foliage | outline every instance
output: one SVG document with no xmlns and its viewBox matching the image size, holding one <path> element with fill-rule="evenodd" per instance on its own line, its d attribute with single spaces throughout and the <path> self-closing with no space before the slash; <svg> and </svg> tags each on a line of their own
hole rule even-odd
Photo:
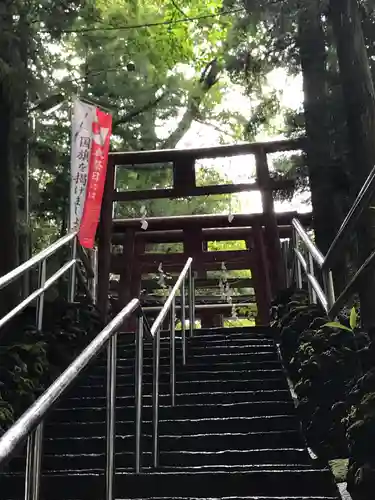
<svg viewBox="0 0 375 500">
<path fill-rule="evenodd" d="M 327 322 L 325 317 L 311 306 L 306 305 L 307 294 L 295 293 L 292 289 L 281 293 L 277 298 L 273 307 L 273 315 L 275 322 L 281 329 L 281 349 L 291 377 L 294 383 L 299 402 L 299 410 L 303 423 L 305 434 L 310 445 L 319 456 L 328 459 L 333 459 L 333 465 L 340 468 L 340 479 L 344 480 L 343 461 L 337 459 L 348 456 L 349 462 L 347 473 L 348 490 L 354 500 L 367 500 L 373 497 L 375 461 L 375 453 L 372 444 L 375 426 L 375 371 L 373 364 L 375 346 L 371 335 L 359 328 L 359 317 L 355 308 L 341 314 L 336 322 Z"/>
<path fill-rule="evenodd" d="M 355 329 L 359 326 L 358 317 L 358 315 L 355 307 L 353 307 L 350 312 L 349 321 L 349 327 L 336 321 L 337 322 L 329 322 L 322 326 L 326 327 L 340 329 L 354 333 Z"/>
<path fill-rule="evenodd" d="M 72 95 L 79 94 L 111 110 L 114 119 L 113 150 L 137 150 L 161 148 L 174 148 L 187 132 L 195 120 L 204 123 L 212 118 L 226 91 L 227 85 L 221 71 L 221 43 L 225 39 L 228 26 L 226 16 L 201 19 L 194 22 L 173 22 L 180 19 L 183 11 L 191 17 L 218 12 L 221 5 L 217 0 L 209 2 L 179 2 L 178 10 L 173 2 L 124 2 L 117 0 L 111 2 L 95 2 L 95 8 L 88 2 L 81 6 L 80 15 L 71 21 L 72 32 L 66 31 L 56 47 L 46 44 L 45 50 L 48 54 L 47 66 L 51 77 L 43 95 L 64 91 L 68 102 Z M 66 226 L 70 139 L 69 134 L 69 110 L 67 105 L 54 115 L 46 117 L 39 113 L 32 151 L 33 183 L 32 199 L 34 216 L 33 223 L 42 238 L 63 233 Z M 230 198 L 216 196 L 206 200 L 177 200 L 171 203 L 166 200 L 155 200 L 146 204 L 148 214 L 169 215 L 183 213 L 219 212 Z M 162 186 L 170 180 L 170 171 L 153 166 L 136 171 L 119 169 L 118 189 L 126 189 Z M 118 204 L 118 214 L 122 216 L 138 216 L 142 203 Z M 198 180 L 223 181 L 212 168 L 198 172 Z M 221 110 L 229 121 L 232 115 L 230 109 Z M 40 238 L 34 244 L 40 245 Z"/>
<path fill-rule="evenodd" d="M 239 307 L 235 306 L 234 311 L 236 315 L 235 317 L 228 317 L 224 319 L 224 327 L 238 328 L 249 327 L 254 327 L 256 324 L 257 312 L 257 308 L 256 304 L 251 304 L 247 307 Z"/>
<path fill-rule="evenodd" d="M 225 319 L 224 323 L 224 327 L 239 328 L 247 327 L 251 327 L 255 326 L 255 320 L 253 319 L 249 319 L 241 318 L 236 320 L 230 319 Z"/>
<path fill-rule="evenodd" d="M 288 190 L 281 190 L 275 194 L 275 199 L 282 201 L 292 201 L 293 197 L 296 193 L 303 193 L 309 190 L 308 172 L 305 154 L 294 154 L 292 155 L 280 155 L 273 163 L 273 169 L 271 172 L 271 178 L 275 180 L 280 180 L 284 179 L 293 181 L 293 186 Z"/>
<path fill-rule="evenodd" d="M 246 244 L 244 240 L 235 240 L 233 241 L 212 241 L 208 242 L 208 251 L 220 251 L 241 250 L 246 250 Z"/>
<path fill-rule="evenodd" d="M 68 365 L 87 344 L 100 330 L 102 326 L 94 309 L 88 306 L 67 304 L 62 301 L 45 305 L 43 330 L 39 333 L 34 329 L 32 316 L 33 310 L 27 310 L 17 320 L 17 334 L 11 338 L 6 335 L 0 348 L 0 431 L 4 431 L 42 392 Z"/>
<path fill-rule="evenodd" d="M 285 295 L 284 305 L 280 304 L 279 309 L 280 317 L 276 312 L 275 316 L 281 328 L 281 351 L 287 364 L 290 375 L 295 385 L 295 390 L 299 399 L 299 410 L 303 423 L 306 436 L 310 445 L 319 456 L 329 459 L 347 455 L 348 451 L 343 420 L 346 414 L 346 407 L 343 403 L 356 380 L 362 375 L 364 369 L 368 369 L 369 357 L 368 348 L 370 340 L 368 335 L 357 328 L 357 318 L 353 311 L 347 316 L 342 314 L 339 322 L 328 322 L 322 310 L 316 306 L 306 304 L 306 300 L 301 301 L 291 291 Z M 288 299 L 290 303 L 285 306 Z"/>
<path fill-rule="evenodd" d="M 375 373 L 372 360 L 374 359 L 375 347 L 372 341 L 368 348 L 368 356 L 366 373 L 362 376 L 352 388 L 345 402 L 346 416 L 343 421 L 347 430 L 346 435 L 348 441 L 349 453 L 349 465 L 347 478 L 348 490 L 354 500 L 366 500 L 372 498 L 374 485 L 375 453 L 373 449 L 370 445 L 374 435 L 375 423 Z"/>
<path fill-rule="evenodd" d="M 248 138 L 254 137 L 260 132 L 266 130 L 276 116 L 282 114 L 281 105 L 282 93 L 273 91 L 268 84 L 267 77 L 271 71 L 280 68 L 291 74 L 299 73 L 299 56 L 296 41 L 297 29 L 296 18 L 298 14 L 298 6 L 296 1 L 278 2 L 263 0 L 257 2 L 238 0 L 225 0 L 226 7 L 243 7 L 244 11 L 237 15 L 227 38 L 228 54 L 226 61 L 228 70 L 234 82 L 245 86 L 247 93 L 255 103 L 254 112 L 247 124 L 245 132 Z"/>
<path fill-rule="evenodd" d="M 245 129 L 245 136 L 252 138 L 271 131 L 291 137 L 307 135 L 314 151 L 325 151 L 319 166 L 327 168 L 327 173 L 324 178 L 325 185 L 337 199 L 341 219 L 347 210 L 353 195 L 351 187 L 353 180 L 349 171 L 349 156 L 345 114 L 343 110 L 342 91 L 332 31 L 329 20 L 329 2 L 317 0 L 310 2 L 310 6 L 296 0 L 277 2 L 270 0 L 252 1 L 246 0 L 225 0 L 225 4 L 229 7 L 243 6 L 244 11 L 237 15 L 227 39 L 228 53 L 227 68 L 233 82 L 244 86 L 251 99 L 253 111 Z M 283 90 L 273 90 L 268 81 L 268 76 L 275 71 L 291 77 L 295 75 L 302 76 L 304 91 L 304 109 L 298 101 L 292 110 L 282 106 Z M 317 82 L 313 81 L 301 63 L 303 54 L 317 66 L 319 54 L 314 53 L 318 36 L 323 38 L 326 60 L 322 61 L 324 82 L 321 87 L 327 89 L 326 95 L 317 96 L 316 103 L 325 102 L 324 111 L 327 116 L 311 107 L 311 95 L 307 92 L 312 88 L 318 92 Z M 295 192 L 305 191 L 308 186 L 308 172 L 307 167 L 311 168 L 312 159 L 304 155 L 295 166 L 293 160 L 283 161 L 284 167 L 276 170 L 277 178 L 292 178 L 296 181 Z M 373 65 L 372 52 L 373 48 L 374 24 L 373 8 L 366 13 L 363 25 L 370 58 Z M 329 142 L 329 148 L 321 141 L 317 143 L 316 134 L 312 137 L 306 127 L 306 121 L 311 115 L 311 110 L 319 115 L 319 122 L 313 126 L 322 130 L 321 138 Z M 312 35 L 309 25 L 313 25 L 315 18 L 308 18 L 315 11 L 319 13 L 322 30 Z M 303 49 L 307 54 L 301 53 L 301 33 L 310 33 L 307 45 Z M 280 198 L 290 200 L 295 191 L 280 192 Z"/>
<path fill-rule="evenodd" d="M 231 136 L 231 130 L 236 131 L 242 115 L 221 102 L 231 85 L 223 71 L 224 44 L 232 17 L 223 14 L 220 0 L 184 2 L 158 1 L 152 2 L 72 0 L 55 2 L 28 0 L 24 1 L 4 2 L 3 11 L 10 14 L 11 29 L 6 25 L 7 17 L 2 15 L 0 22 L 4 52 L 0 52 L 0 66 L 3 72 L 8 71 L 12 78 L 7 88 L 9 101 L 19 104 L 17 120 L 14 128 L 18 135 L 11 145 L 20 163 L 19 173 L 9 162 L 9 170 L 19 185 L 21 203 L 23 199 L 24 165 L 17 146 L 29 136 L 30 150 L 32 219 L 30 228 L 21 223 L 23 212 L 18 213 L 19 230 L 31 233 L 34 250 L 42 248 L 67 230 L 70 134 L 70 101 L 77 94 L 110 109 L 114 118 L 113 149 L 137 150 L 167 147 L 174 148 L 194 123 L 211 123 L 218 131 L 217 121 L 225 121 L 224 142 Z M 230 197 L 212 197 L 204 201 L 179 200 L 173 204 L 162 201 L 154 202 L 148 213 L 170 214 L 179 213 L 196 213 L 221 211 Z M 66 104 L 58 111 L 47 116 L 43 111 L 43 103 L 58 92 L 66 97 Z M 150 177 L 150 172 L 144 171 L 138 177 L 137 186 L 144 186 Z M 139 212 L 139 204 L 135 203 L 122 209 L 122 213 L 132 214 Z M 33 125 L 27 132 L 26 119 L 26 93 Z M 216 173 L 211 169 L 204 169 L 199 175 L 213 181 Z M 165 172 L 155 172 L 154 185 L 163 183 Z M 11 47 L 12 61 L 7 61 L 5 47 Z M 119 181 L 125 189 L 127 179 Z M 28 57 L 21 57 L 23 48 Z M 190 17 L 198 19 L 183 21 Z M 15 37 L 8 37 L 14 31 Z"/>
<path fill-rule="evenodd" d="M 346 478 L 348 470 L 348 459 L 336 459 L 329 462 L 330 467 L 337 483 L 341 483 L 346 482 Z"/>
</svg>

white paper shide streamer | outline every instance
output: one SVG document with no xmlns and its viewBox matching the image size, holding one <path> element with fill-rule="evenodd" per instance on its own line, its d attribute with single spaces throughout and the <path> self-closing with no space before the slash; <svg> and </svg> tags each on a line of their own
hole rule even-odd
<svg viewBox="0 0 375 500">
<path fill-rule="evenodd" d="M 142 230 L 147 230 L 148 226 L 149 225 L 147 220 L 146 219 L 147 214 L 147 210 L 145 206 L 143 205 L 141 208 L 141 226 Z"/>
</svg>

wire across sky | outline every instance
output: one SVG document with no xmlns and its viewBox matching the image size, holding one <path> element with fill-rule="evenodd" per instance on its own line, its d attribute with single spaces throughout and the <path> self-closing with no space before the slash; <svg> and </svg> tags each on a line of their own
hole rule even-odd
<svg viewBox="0 0 375 500">
<path fill-rule="evenodd" d="M 76 29 L 70 29 L 62 30 L 62 33 L 88 33 L 100 31 L 122 31 L 160 26 L 167 25 L 177 25 L 177 24 L 193 22 L 201 20 L 217 18 L 224 17 L 228 15 L 231 15 L 245 11 L 244 7 L 236 9 L 209 14 L 192 17 L 185 17 L 177 19 L 170 19 L 159 21 L 150 22 L 141 24 L 133 24 L 118 26 L 107 25 L 91 27 Z M 41 32 L 49 32 L 49 30 L 41 30 Z"/>
</svg>

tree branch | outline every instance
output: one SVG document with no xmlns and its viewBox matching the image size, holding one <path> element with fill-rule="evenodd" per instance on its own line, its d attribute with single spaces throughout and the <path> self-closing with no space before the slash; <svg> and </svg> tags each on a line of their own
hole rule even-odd
<svg viewBox="0 0 375 500">
<path fill-rule="evenodd" d="M 219 80 L 219 74 L 221 70 L 216 58 L 208 64 L 207 64 L 203 71 L 197 84 L 197 88 L 190 97 L 188 103 L 187 108 L 177 127 L 167 139 L 162 144 L 160 149 L 173 149 L 189 129 L 194 120 L 198 119 L 199 113 L 199 108 L 205 96 L 209 91 Z"/>
<path fill-rule="evenodd" d="M 171 2 L 175 8 L 183 17 L 188 18 L 188 17 L 182 9 L 183 8 L 180 8 L 175 0 L 171 0 Z"/>
<path fill-rule="evenodd" d="M 128 113 L 124 116 L 115 121 L 114 122 L 114 126 L 122 125 L 123 124 L 127 123 L 137 116 L 149 110 L 158 105 L 161 101 L 167 95 L 167 91 L 164 91 L 160 96 L 150 101 L 139 108 L 132 111 Z"/>
<path fill-rule="evenodd" d="M 197 88 L 190 97 L 187 108 L 183 116 L 175 130 L 172 133 L 161 145 L 161 149 L 173 149 L 189 129 L 193 121 L 197 119 L 199 115 L 199 109 L 204 97 L 211 88 L 218 82 L 221 69 L 216 59 L 207 64 L 200 77 Z M 166 90 L 159 97 L 152 100 L 139 108 L 128 113 L 114 122 L 115 127 L 129 122 L 137 116 L 157 106 L 168 93 Z"/>
<path fill-rule="evenodd" d="M 204 125 L 209 126 L 216 130 L 217 131 L 222 134 L 224 134 L 236 140 L 238 139 L 235 135 L 229 132 L 222 129 L 216 125 L 212 123 L 208 123 L 201 119 L 197 118 L 196 117 L 194 121 L 195 121 Z"/>
</svg>

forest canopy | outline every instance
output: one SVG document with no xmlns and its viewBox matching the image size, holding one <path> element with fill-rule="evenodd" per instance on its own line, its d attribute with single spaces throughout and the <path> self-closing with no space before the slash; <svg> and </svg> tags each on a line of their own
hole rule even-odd
<svg viewBox="0 0 375 500">
<path fill-rule="evenodd" d="M 361 185 L 375 162 L 374 137 L 375 112 L 373 83 L 375 35 L 374 2 L 369 0 L 285 0 L 281 1 L 267 0 L 160 0 L 154 1 L 100 0 L 62 0 L 56 3 L 45 0 L 5 0 L 0 7 L 0 136 L 2 153 L 0 195 L 0 210 L 8 215 L 1 219 L 2 248 L 0 275 L 11 269 L 24 257 L 24 243 L 31 234 L 34 251 L 66 232 L 70 142 L 70 108 L 73 97 L 78 95 L 112 112 L 114 123 L 112 149 L 124 151 L 178 147 L 189 135 L 189 141 L 198 141 L 201 132 L 224 144 L 262 138 L 307 136 L 307 145 L 303 155 L 276 158 L 272 175 L 294 179 L 297 193 L 310 187 L 316 242 L 325 253 Z M 204 200 L 167 202 L 129 203 L 116 209 L 123 216 L 139 216 L 142 208 L 148 215 L 186 213 L 219 212 L 240 209 L 237 199 L 217 195 Z M 138 188 L 145 184 L 163 185 L 168 182 L 169 171 L 144 169 L 141 174 L 122 173 L 117 181 L 125 188 Z M 213 165 L 201 170 L 197 174 L 210 182 L 234 182 L 231 177 Z M 27 167 L 29 163 L 31 221 L 25 219 Z M 372 248 L 373 236 L 366 233 L 360 235 L 364 255 Z M 355 247 L 347 260 L 339 268 L 348 269 L 357 252 Z M 285 95 L 294 84 L 296 99 L 286 101 Z M 281 199 L 290 199 L 294 192 L 279 193 Z M 52 103 L 63 104 L 56 111 Z"/>
</svg>

